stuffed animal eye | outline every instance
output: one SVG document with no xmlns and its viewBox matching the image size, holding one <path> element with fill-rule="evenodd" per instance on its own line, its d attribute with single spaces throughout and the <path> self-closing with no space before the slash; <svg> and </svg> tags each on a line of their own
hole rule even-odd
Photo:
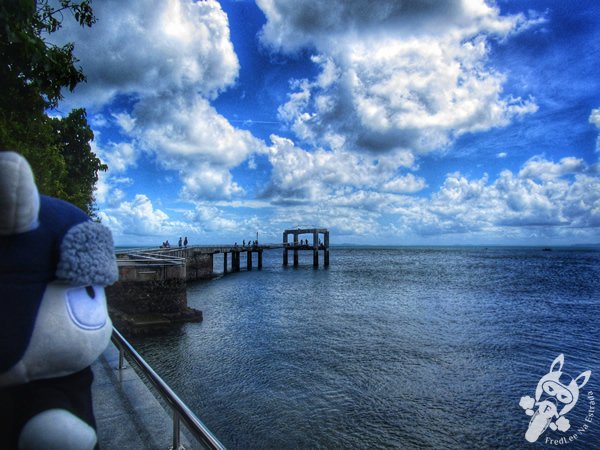
<svg viewBox="0 0 600 450">
<path fill-rule="evenodd" d="M 107 323 L 107 314 L 104 290 L 101 286 L 88 286 L 68 289 L 66 293 L 66 302 L 69 315 L 72 321 L 79 327 L 86 330 L 94 330 L 102 328 Z"/>
<path fill-rule="evenodd" d="M 95 292 L 93 286 L 86 286 L 85 290 L 90 298 L 93 299 L 95 298 Z"/>
</svg>

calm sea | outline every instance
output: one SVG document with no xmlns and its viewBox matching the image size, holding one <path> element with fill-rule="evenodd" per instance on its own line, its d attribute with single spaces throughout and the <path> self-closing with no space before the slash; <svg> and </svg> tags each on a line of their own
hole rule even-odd
<svg viewBox="0 0 600 450">
<path fill-rule="evenodd" d="M 299 268 L 281 266 L 281 251 L 266 252 L 263 270 L 233 274 L 188 286 L 188 304 L 203 311 L 203 323 L 183 325 L 166 336 L 142 338 L 134 342 L 141 353 L 229 449 L 293 448 L 563 448 L 600 448 L 600 358 L 600 250 L 519 248 L 332 248 L 330 268 L 312 269 L 312 254 L 301 255 Z M 588 383 L 580 389 L 578 402 L 567 415 L 571 426 L 566 432 L 546 430 L 533 446 L 524 439 L 530 418 L 518 404 L 522 396 L 534 397 L 537 384 L 559 354 L 565 355 L 562 371 L 575 379 L 586 370 L 593 371 Z M 563 437 L 573 442 L 551 443 Z M 215 260 L 215 267 L 222 271 L 222 261 Z"/>
</svg>

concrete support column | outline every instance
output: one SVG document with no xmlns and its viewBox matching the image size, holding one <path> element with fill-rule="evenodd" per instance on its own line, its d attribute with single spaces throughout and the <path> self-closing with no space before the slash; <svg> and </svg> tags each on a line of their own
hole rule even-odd
<svg viewBox="0 0 600 450">
<path fill-rule="evenodd" d="M 247 270 L 250 271 L 252 270 L 252 251 L 250 250 L 248 251 L 247 252 Z"/>
<path fill-rule="evenodd" d="M 238 251 L 234 251 L 232 254 L 232 271 L 235 272 L 239 272 L 240 270 L 240 252 Z"/>
<path fill-rule="evenodd" d="M 224 262 L 223 269 L 224 274 L 227 274 L 228 270 L 228 253 L 226 252 L 224 252 L 223 255 Z"/>
<path fill-rule="evenodd" d="M 283 265 L 286 266 L 288 265 L 288 246 L 287 248 L 288 240 L 288 234 L 289 233 L 285 232 L 283 234 L 283 243 L 284 247 L 283 258 Z"/>
<path fill-rule="evenodd" d="M 324 265 L 325 267 L 329 266 L 329 233 L 327 230 L 324 235 Z"/>
<path fill-rule="evenodd" d="M 263 251 L 261 250 L 259 250 L 258 253 L 258 270 L 261 270 L 262 268 L 262 255 Z"/>
<path fill-rule="evenodd" d="M 294 266 L 298 266 L 299 262 L 298 261 L 298 234 L 296 233 L 294 233 L 294 252 L 293 256 L 294 260 Z"/>
<path fill-rule="evenodd" d="M 317 232 L 313 232 L 313 265 L 314 267 L 318 267 L 319 263 L 318 251 L 318 247 L 319 241 L 318 243 L 319 237 L 318 239 L 319 233 Z"/>
</svg>

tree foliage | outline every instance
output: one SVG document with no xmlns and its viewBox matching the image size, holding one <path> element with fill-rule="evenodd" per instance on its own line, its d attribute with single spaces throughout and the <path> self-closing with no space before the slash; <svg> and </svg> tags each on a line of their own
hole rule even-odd
<svg viewBox="0 0 600 450">
<path fill-rule="evenodd" d="M 96 21 L 89 0 L 77 2 L 70 0 L 51 1 L 47 0 L 1 0 L 0 5 L 0 84 L 2 91 L 0 98 L 0 150 L 15 150 L 24 155 L 32 166 L 40 192 L 65 199 L 77 205 L 89 214 L 93 212 L 93 192 L 99 171 L 107 169 L 91 150 L 90 143 L 94 136 L 87 122 L 85 110 L 75 109 L 66 117 L 61 119 L 48 117 L 47 111 L 57 107 L 62 97 L 62 88 L 73 90 L 85 77 L 73 53 L 74 47 L 71 43 L 59 47 L 46 41 L 48 35 L 57 31 L 69 15 L 82 26 L 90 26 Z"/>
</svg>

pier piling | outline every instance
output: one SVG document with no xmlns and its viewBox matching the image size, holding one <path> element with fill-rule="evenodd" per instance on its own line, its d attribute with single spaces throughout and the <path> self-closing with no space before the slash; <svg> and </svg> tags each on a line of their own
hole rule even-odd
<svg viewBox="0 0 600 450">
<path fill-rule="evenodd" d="M 297 267 L 299 262 L 298 247 L 298 234 L 294 234 L 294 244 L 293 263 L 294 267 Z"/>
</svg>

